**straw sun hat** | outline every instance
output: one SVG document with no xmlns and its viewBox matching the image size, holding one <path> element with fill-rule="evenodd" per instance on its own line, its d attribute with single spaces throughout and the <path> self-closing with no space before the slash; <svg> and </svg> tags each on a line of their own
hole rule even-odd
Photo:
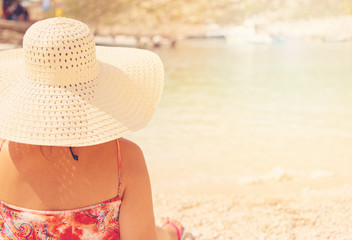
<svg viewBox="0 0 352 240">
<path fill-rule="evenodd" d="M 93 36 L 87 26 L 82 22 L 67 18 L 52 18 L 34 23 L 27 31 L 24 37 L 22 49 L 9 50 L 0 52 L 0 138 L 22 143 L 41 145 L 64 146 L 84 146 L 102 143 L 124 136 L 145 126 L 150 119 L 158 104 L 161 96 L 163 85 L 163 66 L 158 56 L 150 51 L 130 48 L 100 47 L 95 45 Z"/>
</svg>

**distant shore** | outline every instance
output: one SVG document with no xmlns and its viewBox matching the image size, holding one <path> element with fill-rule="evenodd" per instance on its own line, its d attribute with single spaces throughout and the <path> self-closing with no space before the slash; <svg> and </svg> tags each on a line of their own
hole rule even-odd
<svg viewBox="0 0 352 240">
<path fill-rule="evenodd" d="M 324 39 L 342 37 L 345 39 L 352 40 L 352 15 L 344 15 L 346 16 L 333 17 L 318 19 L 312 19 L 298 20 L 283 22 L 268 22 L 256 20 L 248 20 L 252 25 L 254 27 L 258 26 L 259 32 L 270 34 L 279 34 L 291 37 L 303 39 Z M 118 26 L 100 26 L 93 30 L 96 35 L 107 36 L 116 36 L 120 35 L 141 37 L 142 36 L 159 36 L 174 39 L 197 38 L 227 37 L 225 36 L 231 33 L 231 29 L 242 26 L 248 27 L 245 22 L 241 25 L 220 25 L 216 24 L 202 25 L 191 25 L 173 24 L 165 26 L 162 25 L 154 29 L 143 28 L 143 26 Z"/>
<path fill-rule="evenodd" d="M 346 16 L 333 17 L 321 19 L 298 20 L 287 22 L 256 22 L 254 19 L 249 27 L 245 22 L 243 25 L 229 25 L 223 26 L 214 24 L 208 25 L 190 25 L 174 24 L 165 26 L 161 25 L 153 29 L 144 28 L 143 26 L 128 25 L 124 26 L 119 25 L 111 26 L 104 26 L 92 27 L 92 33 L 96 36 L 97 44 L 101 45 L 120 46 L 128 45 L 134 47 L 149 47 L 166 45 L 167 46 L 174 46 L 178 40 L 190 38 L 204 38 L 202 39 L 217 37 L 228 38 L 233 37 L 233 31 L 237 28 L 255 28 L 260 35 L 275 36 L 286 38 L 304 40 L 316 40 L 330 42 L 352 41 L 352 15 L 344 15 Z M 24 33 L 8 29 L 3 29 L 0 33 L 0 44 L 11 44 L 7 46 L 3 45 L 0 49 L 21 45 L 22 39 Z"/>
</svg>

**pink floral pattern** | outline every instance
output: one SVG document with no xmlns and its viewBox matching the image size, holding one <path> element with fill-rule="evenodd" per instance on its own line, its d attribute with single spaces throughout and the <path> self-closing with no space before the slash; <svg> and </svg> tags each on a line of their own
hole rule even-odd
<svg viewBox="0 0 352 240">
<path fill-rule="evenodd" d="M 33 240 L 54 240 L 58 239 L 79 240 L 95 240 L 99 239 L 110 240 L 119 240 L 120 231 L 119 224 L 119 213 L 121 202 L 120 196 L 110 200 L 88 207 L 79 209 L 63 211 L 40 211 L 25 209 L 13 206 L 0 201 L 0 239 L 9 240 L 16 240 L 20 239 Z"/>
</svg>

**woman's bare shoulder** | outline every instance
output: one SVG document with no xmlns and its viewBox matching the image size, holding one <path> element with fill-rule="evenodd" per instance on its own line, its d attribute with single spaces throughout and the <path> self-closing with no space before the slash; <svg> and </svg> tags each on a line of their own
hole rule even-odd
<svg viewBox="0 0 352 240">
<path fill-rule="evenodd" d="M 144 174 L 147 170 L 147 169 L 143 153 L 140 147 L 135 143 L 129 140 L 122 138 L 119 139 L 119 144 L 121 148 L 121 150 L 122 168 L 124 172 L 127 172 L 130 177 L 134 177 L 137 175 L 144 175 Z"/>
<path fill-rule="evenodd" d="M 119 138 L 118 140 L 120 145 L 124 147 L 129 148 L 139 149 L 139 146 L 135 143 L 132 141 L 125 138 Z"/>
<path fill-rule="evenodd" d="M 143 153 L 140 147 L 135 143 L 129 140 L 122 138 L 119 139 L 119 144 L 121 148 L 121 155 L 122 159 L 125 163 L 126 166 L 126 164 L 130 165 L 141 164 L 145 162 Z"/>
<path fill-rule="evenodd" d="M 143 156 L 143 153 L 140 147 L 135 143 L 131 141 L 124 138 L 119 138 L 119 142 L 121 149 L 121 153 L 127 157 L 132 157 L 134 158 Z"/>
</svg>

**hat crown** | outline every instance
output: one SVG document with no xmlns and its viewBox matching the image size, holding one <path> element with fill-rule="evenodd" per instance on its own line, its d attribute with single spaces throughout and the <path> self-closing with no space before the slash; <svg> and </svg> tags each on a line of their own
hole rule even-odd
<svg viewBox="0 0 352 240">
<path fill-rule="evenodd" d="M 23 42 L 25 69 L 25 76 L 30 81 L 38 84 L 58 86 L 67 85 L 82 82 L 86 82 L 97 77 L 97 65 L 94 38 L 87 25 L 79 21 L 73 19 L 58 17 L 40 21 L 32 25 L 27 31 L 24 37 Z"/>
</svg>

